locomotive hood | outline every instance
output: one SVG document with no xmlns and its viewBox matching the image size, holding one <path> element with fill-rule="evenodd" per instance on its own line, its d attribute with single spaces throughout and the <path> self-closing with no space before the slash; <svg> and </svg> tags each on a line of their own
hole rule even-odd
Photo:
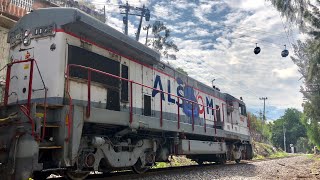
<svg viewBox="0 0 320 180">
<path fill-rule="evenodd" d="M 25 16 L 20 19 L 16 24 L 9 32 L 7 40 L 8 44 L 12 38 L 16 37 L 20 38 L 25 31 L 25 30 L 29 30 L 32 32 L 37 28 L 42 27 L 48 25 L 54 25 L 56 31 L 62 31 L 67 33 L 72 32 L 72 34 L 84 39 L 94 42 L 98 45 L 111 48 L 110 50 L 135 59 L 148 64 L 157 64 L 160 60 L 160 55 L 159 53 L 140 43 L 133 39 L 96 19 L 77 9 L 73 8 L 45 8 L 36 10 Z M 34 21 L 35 18 L 38 21 Z"/>
</svg>

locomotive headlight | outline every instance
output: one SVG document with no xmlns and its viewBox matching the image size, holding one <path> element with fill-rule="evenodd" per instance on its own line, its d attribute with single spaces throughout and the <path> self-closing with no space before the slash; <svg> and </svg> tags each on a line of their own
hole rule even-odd
<svg viewBox="0 0 320 180">
<path fill-rule="evenodd" d="M 25 46 L 29 46 L 31 42 L 31 40 L 29 36 L 28 36 L 23 39 L 23 43 Z"/>
<path fill-rule="evenodd" d="M 29 30 L 25 30 L 24 35 L 24 37 L 28 37 L 30 33 L 30 31 Z"/>
<path fill-rule="evenodd" d="M 31 40 L 29 39 L 31 38 L 26 37 L 25 39 L 24 37 L 23 44 L 26 46 L 30 45 Z"/>
<path fill-rule="evenodd" d="M 23 40 L 23 44 L 26 46 L 30 45 L 31 40 L 30 37 L 30 31 L 29 30 L 25 30 Z"/>
</svg>

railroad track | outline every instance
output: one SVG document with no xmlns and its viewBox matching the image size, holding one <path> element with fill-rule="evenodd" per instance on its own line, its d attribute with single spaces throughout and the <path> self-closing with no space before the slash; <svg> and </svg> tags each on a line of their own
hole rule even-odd
<svg viewBox="0 0 320 180">
<path fill-rule="evenodd" d="M 114 171 L 110 173 L 106 174 L 92 174 L 87 177 L 87 179 L 94 180 L 106 180 L 113 179 L 111 180 L 118 179 L 135 179 L 149 177 L 163 173 L 168 175 L 183 171 L 195 170 L 200 169 L 212 169 L 216 170 L 222 167 L 229 166 L 240 166 L 245 164 L 249 164 L 255 162 L 267 161 L 285 158 L 289 158 L 291 156 L 287 157 L 286 157 L 271 159 L 268 158 L 259 160 L 254 160 L 248 161 L 242 160 L 241 163 L 237 164 L 232 161 L 233 162 L 228 162 L 225 164 L 218 164 L 212 163 L 200 165 L 177 166 L 173 167 L 162 168 L 152 169 L 148 170 L 146 173 L 142 174 L 137 174 L 130 170 L 118 171 Z M 61 177 L 57 178 L 52 178 L 52 180 L 65 180 L 65 178 L 64 177 Z"/>
<path fill-rule="evenodd" d="M 183 171 L 186 171 L 200 169 L 218 168 L 226 166 L 232 166 L 236 165 L 247 164 L 247 162 L 243 162 L 239 164 L 236 164 L 232 162 L 224 164 L 215 164 L 215 163 L 199 165 L 179 166 L 163 168 L 151 169 L 146 172 L 147 173 L 141 174 L 137 174 L 131 171 L 113 172 L 104 175 L 100 174 L 93 174 L 88 177 L 88 179 L 95 180 L 106 180 L 113 179 L 111 180 L 120 179 L 136 179 L 140 178 L 151 177 L 158 174 L 164 173 L 168 175 Z"/>
<path fill-rule="evenodd" d="M 147 177 L 151 177 L 158 174 L 163 173 L 170 175 L 168 174 L 173 174 L 182 171 L 194 170 L 206 168 L 206 169 L 211 168 L 217 168 L 227 166 L 239 165 L 243 164 L 247 164 L 247 162 L 241 162 L 240 164 L 236 164 L 233 162 L 229 162 L 225 164 L 218 164 L 212 163 L 200 165 L 196 165 L 180 166 L 161 168 L 151 169 L 146 172 L 142 174 L 137 174 L 130 170 L 116 171 L 111 172 L 107 174 L 90 174 L 87 178 L 87 179 L 94 180 L 113 180 L 117 179 L 121 180 L 126 179 L 135 179 Z M 66 180 L 66 178 L 62 177 L 52 177 L 48 179 L 55 180 Z"/>
</svg>

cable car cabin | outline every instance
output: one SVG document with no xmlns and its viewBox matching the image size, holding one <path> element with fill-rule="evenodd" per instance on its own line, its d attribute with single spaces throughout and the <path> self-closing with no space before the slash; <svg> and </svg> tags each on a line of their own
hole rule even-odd
<svg viewBox="0 0 320 180">
<path fill-rule="evenodd" d="M 44 176 L 52 172 L 64 172 L 72 179 L 83 179 L 92 171 L 108 172 L 115 169 L 131 168 L 138 173 L 142 173 L 152 167 L 156 161 L 168 161 L 170 155 L 185 155 L 200 163 L 204 161 L 224 162 L 228 160 L 252 159 L 252 150 L 245 104 L 231 95 L 223 93 L 178 72 L 173 68 L 161 62 L 159 54 L 138 42 L 78 10 L 71 8 L 52 8 L 36 10 L 20 19 L 10 31 L 8 37 L 10 45 L 10 62 L 7 66 L 6 88 L 3 107 L 0 112 L 3 119 L 0 128 L 0 161 L 1 175 L 6 178 L 25 179 L 32 176 L 40 175 Z"/>
</svg>

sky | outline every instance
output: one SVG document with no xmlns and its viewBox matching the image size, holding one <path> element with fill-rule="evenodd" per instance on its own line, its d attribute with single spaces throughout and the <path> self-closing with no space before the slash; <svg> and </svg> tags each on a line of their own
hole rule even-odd
<svg viewBox="0 0 320 180">
<path fill-rule="evenodd" d="M 258 98 L 266 97 L 266 118 L 271 121 L 280 118 L 287 108 L 296 108 L 302 111 L 302 95 L 299 91 L 302 84 L 301 75 L 289 56 L 294 54 L 292 44 L 299 40 L 303 40 L 305 36 L 299 32 L 298 28 L 281 16 L 268 1 L 261 0 L 149 0 L 128 0 L 129 4 L 136 7 L 146 6 L 151 11 L 151 18 L 149 22 L 143 21 L 143 27 L 156 21 L 162 21 L 171 31 L 171 38 L 179 49 L 176 60 L 163 60 L 175 67 L 181 67 L 193 78 L 210 86 L 213 85 L 211 81 L 215 79 L 214 84 L 223 92 L 229 93 L 238 98 L 242 97 L 247 107 L 248 111 L 257 115 L 263 110 L 263 101 Z M 106 3 L 106 24 L 124 33 L 124 26 L 118 5 L 125 4 L 126 0 L 94 0 L 93 2 L 99 9 Z M 135 16 L 129 16 L 129 36 L 134 37 L 138 26 L 139 18 Z M 290 54 L 285 58 L 281 57 L 281 52 L 285 44 Z M 256 56 L 253 52 L 257 42 L 262 52 Z M 145 43 L 146 31 L 141 30 L 140 42 Z"/>
</svg>

